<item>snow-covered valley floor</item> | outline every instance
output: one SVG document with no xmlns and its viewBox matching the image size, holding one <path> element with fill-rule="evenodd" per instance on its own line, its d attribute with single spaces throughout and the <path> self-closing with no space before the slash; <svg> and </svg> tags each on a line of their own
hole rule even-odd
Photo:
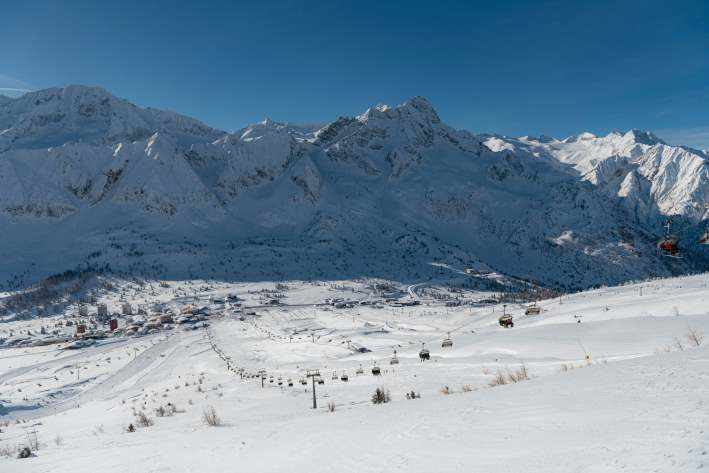
<svg viewBox="0 0 709 473">
<path fill-rule="evenodd" d="M 0 349 L 0 449 L 13 451 L 20 445 L 37 442 L 39 449 L 28 460 L 0 455 L 0 472 L 133 472 L 397 472 L 681 472 L 709 468 L 709 342 L 692 343 L 687 334 L 709 334 L 709 274 L 588 291 L 541 302 L 542 314 L 525 316 L 523 305 L 452 307 L 426 300 L 419 306 L 399 307 L 362 305 L 339 309 L 319 304 L 334 293 L 330 286 L 289 282 L 286 306 L 259 306 L 254 292 L 274 283 L 222 287 L 246 298 L 243 321 L 229 308 L 211 316 L 209 328 L 165 331 L 140 337 L 112 338 L 80 350 L 60 350 L 56 345 Z M 312 409 L 312 387 L 299 384 L 307 369 L 319 369 L 325 384 L 316 385 L 318 409 Z M 529 379 L 491 387 L 497 375 L 507 378 L 526 368 Z M 390 393 L 391 402 L 375 405 L 370 400 L 377 386 Z M 203 422 L 204 411 L 213 407 L 222 424 L 214 427 Z M 515 326 L 506 330 L 497 323 L 503 309 L 514 316 Z M 175 305 L 181 300 L 167 289 L 153 297 Z M 143 411 L 153 422 L 153 426 L 138 426 L 134 413 Z M 38 324 L 37 320 L 7 322 L 16 331 Z M 259 378 L 241 378 L 240 367 L 246 374 L 266 370 L 263 389 Z M 424 342 L 432 360 L 420 363 L 418 355 Z M 453 348 L 441 348 L 441 342 L 450 331 Z M 365 290 L 349 292 L 351 298 L 367 300 Z M 172 415 L 158 416 L 160 406 L 177 410 Z M 105 295 L 108 304 L 117 304 L 117 295 Z M 381 377 L 370 374 L 374 364 L 382 370 Z M 399 364 L 389 364 L 395 349 Z M 370 349 L 362 354 L 347 346 Z M 421 398 L 406 399 L 411 390 Z"/>
</svg>

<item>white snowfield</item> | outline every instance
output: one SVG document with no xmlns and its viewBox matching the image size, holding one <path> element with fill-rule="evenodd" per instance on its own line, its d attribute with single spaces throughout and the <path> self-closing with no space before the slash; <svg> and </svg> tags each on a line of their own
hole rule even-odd
<svg viewBox="0 0 709 473">
<path fill-rule="evenodd" d="M 60 350 L 55 346 L 0 349 L 0 422 L 0 449 L 7 450 L 36 440 L 40 449 L 29 459 L 0 457 L 0 472 L 64 473 L 224 472 L 229 471 L 286 472 L 687 472 L 709 467 L 709 341 L 693 344 L 687 334 L 709 334 L 709 273 L 589 291 L 540 302 L 540 315 L 525 315 L 523 305 L 447 307 L 428 298 L 422 289 L 416 293 L 422 305 L 406 307 L 359 305 L 345 309 L 319 304 L 326 298 L 371 300 L 362 281 L 332 285 L 288 282 L 283 306 L 263 306 L 256 291 L 274 287 L 274 283 L 216 284 L 215 295 L 235 292 L 246 299 L 242 322 L 228 303 L 221 316 L 216 310 L 207 329 L 185 331 L 179 328 L 142 337 L 110 339 L 80 350 Z M 183 283 L 172 282 L 153 297 L 177 308 L 186 298 L 173 295 Z M 318 408 L 313 410 L 311 385 L 300 385 L 306 369 L 318 369 L 325 384 L 316 384 Z M 529 379 L 491 387 L 496 375 L 517 375 L 525 367 Z M 390 393 L 391 403 L 373 404 L 370 398 L 378 386 Z M 9 322 L 3 329 L 36 330 L 37 320 Z M 219 426 L 207 426 L 201 417 L 211 406 L 222 420 Z M 497 321 L 503 311 L 514 315 L 514 328 L 502 328 Z M 133 413 L 143 411 L 155 422 L 152 426 L 139 426 Z M 263 389 L 259 378 L 242 379 L 237 370 L 249 373 L 266 370 Z M 431 361 L 418 361 L 422 342 L 431 351 Z M 158 416 L 159 407 L 175 406 L 174 415 Z M 102 296 L 109 306 L 118 303 L 115 293 Z M 453 348 L 440 347 L 449 332 Z M 362 354 L 347 345 L 372 350 Z M 382 375 L 370 374 L 375 363 Z M 390 364 L 395 349 L 399 364 Z M 421 398 L 406 399 L 412 390 Z"/>
</svg>

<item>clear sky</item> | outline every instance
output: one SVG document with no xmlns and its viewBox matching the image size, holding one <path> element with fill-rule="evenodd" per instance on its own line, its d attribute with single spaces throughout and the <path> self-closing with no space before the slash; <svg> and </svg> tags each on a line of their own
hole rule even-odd
<svg viewBox="0 0 709 473">
<path fill-rule="evenodd" d="M 305 123 L 330 121 L 340 115 L 353 115 L 377 103 L 397 104 L 416 94 L 428 97 L 448 124 L 476 132 L 496 132 L 510 135 L 547 134 L 561 137 L 587 130 L 598 134 L 617 129 L 641 128 L 653 130 L 666 139 L 709 149 L 709 1 L 467 1 L 256 1 L 89 1 L 0 0 L 0 89 L 0 93 L 18 93 L 10 89 L 34 89 L 75 83 L 101 86 L 140 105 L 174 110 L 230 131 L 269 116 L 275 120 Z"/>
</svg>

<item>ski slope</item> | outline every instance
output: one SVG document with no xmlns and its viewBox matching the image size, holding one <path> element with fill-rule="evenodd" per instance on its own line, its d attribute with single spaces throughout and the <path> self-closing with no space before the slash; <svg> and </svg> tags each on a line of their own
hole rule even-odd
<svg viewBox="0 0 709 473">
<path fill-rule="evenodd" d="M 224 471 L 511 472 L 695 471 L 708 466 L 709 341 L 695 347 L 686 337 L 690 329 L 709 335 L 709 273 L 599 289 L 541 301 L 542 314 L 526 317 L 520 304 L 448 307 L 417 292 L 422 305 L 403 307 L 363 305 L 339 309 L 322 303 L 327 298 L 372 300 L 363 280 L 328 284 L 288 282 L 282 306 L 263 305 L 259 290 L 274 288 L 274 283 L 216 284 L 200 298 L 237 292 L 248 309 L 238 313 L 232 306 L 213 313 L 208 327 L 197 330 L 176 329 L 142 337 L 108 339 L 82 350 L 61 350 L 54 346 L 0 349 L 0 421 L 7 421 L 0 434 L 0 448 L 12 448 L 37 436 L 40 447 L 32 459 L 0 458 L 3 472 L 220 472 Z M 205 283 L 171 282 L 171 287 L 131 292 L 129 297 L 151 299 L 178 306 L 186 299 L 181 292 Z M 306 369 L 319 369 L 325 384 L 316 385 L 318 409 L 312 409 L 312 388 L 299 383 Z M 515 373 L 524 365 L 530 379 L 498 386 L 489 385 L 497 374 Z M 146 411 L 155 424 L 126 433 L 127 424 L 136 422 L 132 411 Z M 213 428 L 202 423 L 202 412 L 212 405 L 224 422 Z M 374 406 L 369 399 L 377 386 L 391 392 L 391 403 Z M 496 321 L 503 311 L 514 315 L 515 328 L 503 329 Z M 154 410 L 170 402 L 179 410 L 172 416 L 158 417 Z M 37 325 L 37 320 L 7 322 L 15 330 Z M 265 369 L 267 379 L 242 378 L 237 369 L 249 374 Z M 417 357 L 423 343 L 431 352 L 431 360 L 421 363 Z M 449 333 L 454 343 L 451 349 L 441 349 L 441 341 Z M 102 300 L 115 305 L 117 293 L 106 293 Z M 370 374 L 375 364 L 382 369 L 381 377 Z M 411 400 L 404 395 L 413 390 L 422 397 Z M 395 349 L 399 364 L 389 364 Z M 347 382 L 339 380 L 344 371 L 350 376 Z"/>
</svg>

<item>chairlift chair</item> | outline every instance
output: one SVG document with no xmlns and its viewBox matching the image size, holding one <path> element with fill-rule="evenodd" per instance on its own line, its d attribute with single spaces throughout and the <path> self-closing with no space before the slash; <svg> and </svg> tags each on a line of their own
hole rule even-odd
<svg viewBox="0 0 709 473">
<path fill-rule="evenodd" d="M 500 317 L 498 321 L 500 326 L 507 328 L 511 328 L 515 326 L 514 325 L 513 319 L 511 315 L 504 315 Z"/>
<path fill-rule="evenodd" d="M 289 387 L 293 387 L 293 382 L 291 378 L 288 378 L 287 383 L 287 384 Z"/>
<path fill-rule="evenodd" d="M 525 309 L 525 315 L 538 315 L 542 312 L 540 307 L 536 305 L 536 301 L 533 305 L 529 306 Z"/>
<path fill-rule="evenodd" d="M 394 350 L 394 352 L 393 356 L 390 361 L 390 364 L 393 365 L 399 364 L 399 359 L 398 359 L 396 350 Z"/>
<path fill-rule="evenodd" d="M 340 378 L 340 380 L 344 382 L 347 382 L 349 378 L 348 377 L 347 373 L 344 370 Z"/>
<path fill-rule="evenodd" d="M 422 348 L 419 353 L 419 356 L 421 361 L 430 360 L 430 352 L 429 350 L 425 348 L 425 344 L 423 342 L 422 344 Z"/>
<path fill-rule="evenodd" d="M 665 226 L 666 230 L 665 236 L 659 241 L 657 246 L 664 256 L 674 258 L 680 259 L 681 257 L 678 246 L 679 237 L 675 234 L 671 234 L 671 219 L 668 219 Z"/>
<path fill-rule="evenodd" d="M 442 348 L 450 348 L 453 346 L 453 342 L 451 338 L 450 337 L 450 332 L 448 332 L 447 336 L 444 340 L 443 338 L 442 345 L 441 343 Z"/>
<path fill-rule="evenodd" d="M 359 367 L 356 371 L 356 375 L 362 375 L 364 372 L 362 367 L 360 363 L 360 365 Z"/>
<path fill-rule="evenodd" d="M 371 371 L 372 375 L 377 376 L 381 375 L 381 370 L 379 366 L 375 363 L 372 368 Z"/>
</svg>

